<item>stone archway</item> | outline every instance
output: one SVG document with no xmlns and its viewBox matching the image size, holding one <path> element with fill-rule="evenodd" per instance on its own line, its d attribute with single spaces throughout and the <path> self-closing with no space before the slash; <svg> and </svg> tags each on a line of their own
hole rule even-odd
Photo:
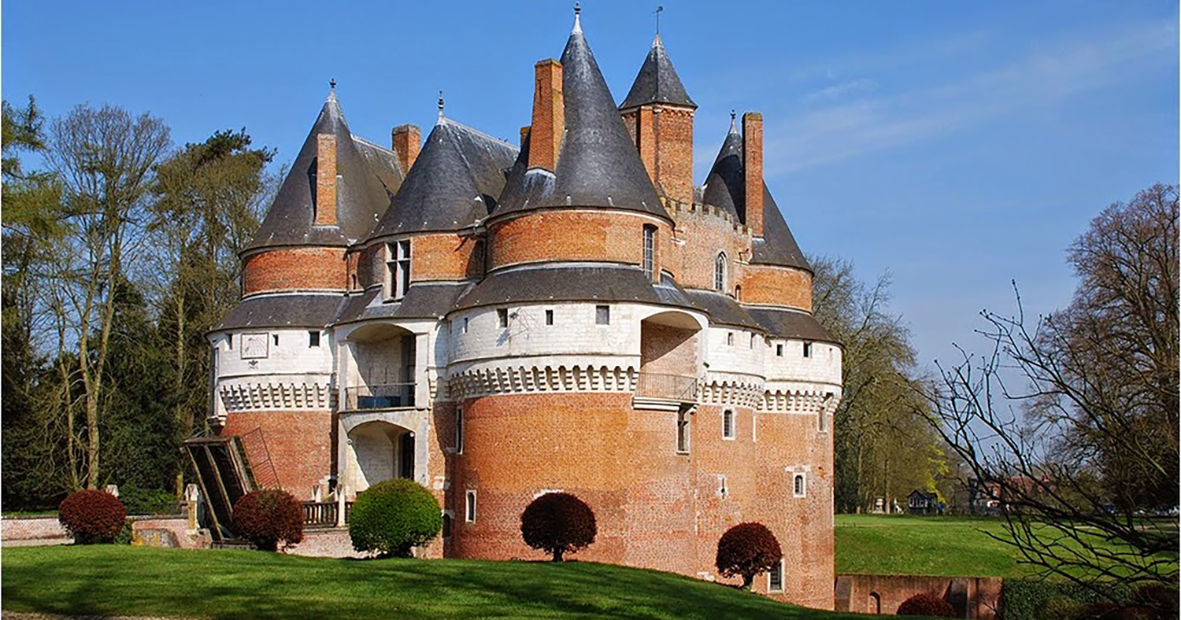
<svg viewBox="0 0 1181 620">
<path fill-rule="evenodd" d="M 357 493 L 380 481 L 398 477 L 414 479 L 415 436 L 413 431 L 385 421 L 369 421 L 356 426 L 347 432 L 346 468 L 346 483 L 351 493 Z"/>
</svg>

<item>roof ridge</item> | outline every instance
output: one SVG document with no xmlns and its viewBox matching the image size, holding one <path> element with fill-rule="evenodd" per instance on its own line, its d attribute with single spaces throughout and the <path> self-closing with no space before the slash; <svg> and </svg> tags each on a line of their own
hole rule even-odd
<svg viewBox="0 0 1181 620">
<path fill-rule="evenodd" d="M 504 139 L 493 136 L 475 128 L 447 117 L 443 117 L 438 124 L 454 126 L 457 128 L 462 129 L 477 136 L 500 144 L 508 147 L 516 151 L 520 151 L 519 147 Z"/>
<path fill-rule="evenodd" d="M 366 145 L 392 154 L 396 154 L 396 152 L 390 148 L 385 147 L 377 143 L 355 134 L 350 131 L 350 136 L 354 141 L 358 141 Z"/>
</svg>

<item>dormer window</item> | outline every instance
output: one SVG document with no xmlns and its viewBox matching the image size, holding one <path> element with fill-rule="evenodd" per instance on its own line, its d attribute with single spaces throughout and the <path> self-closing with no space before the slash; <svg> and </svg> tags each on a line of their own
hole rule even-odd
<svg viewBox="0 0 1181 620">
<path fill-rule="evenodd" d="M 387 293 L 387 299 L 399 300 L 404 297 L 410 284 L 411 256 L 411 247 L 409 239 L 387 244 L 387 268 L 388 272 Z"/>
<path fill-rule="evenodd" d="M 724 252 L 723 253 L 719 253 L 715 261 L 714 284 L 714 289 L 719 292 L 725 292 L 726 276 L 726 256 Z"/>
</svg>

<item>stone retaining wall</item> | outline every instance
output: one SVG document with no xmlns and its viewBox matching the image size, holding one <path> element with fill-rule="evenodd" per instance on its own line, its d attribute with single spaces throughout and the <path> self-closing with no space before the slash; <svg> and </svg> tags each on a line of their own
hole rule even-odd
<svg viewBox="0 0 1181 620">
<path fill-rule="evenodd" d="M 956 617 L 987 620 L 995 620 L 999 608 L 1003 579 L 986 577 L 953 577 L 881 575 L 839 575 L 836 579 L 834 603 L 836 611 L 847 611 L 873 614 L 894 615 L 899 606 L 907 599 L 919 593 L 929 593 L 948 601 L 956 611 Z"/>
</svg>

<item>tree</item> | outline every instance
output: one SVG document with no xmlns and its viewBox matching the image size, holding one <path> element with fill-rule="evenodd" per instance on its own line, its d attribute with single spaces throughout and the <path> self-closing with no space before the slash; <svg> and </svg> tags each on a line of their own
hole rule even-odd
<svg viewBox="0 0 1181 620">
<path fill-rule="evenodd" d="M 59 322 L 59 345 L 68 339 L 76 344 L 78 375 L 81 383 L 86 429 L 84 478 L 87 488 L 97 488 L 100 478 L 100 419 L 106 382 L 111 330 L 115 311 L 115 290 L 134 265 L 138 227 L 142 225 L 145 203 L 153 167 L 170 147 L 169 130 L 162 120 L 145 114 L 135 118 L 123 108 L 105 105 L 97 110 L 83 104 L 51 124 L 48 159 L 65 188 L 65 239 L 56 258 L 51 286 L 57 287 L 54 310 Z M 63 389 L 69 393 L 69 371 L 63 370 Z"/>
<path fill-rule="evenodd" d="M 814 312 L 817 319 L 844 348 L 842 375 L 844 395 L 834 415 L 835 505 L 839 512 L 857 512 L 872 507 L 878 497 L 888 504 L 917 488 L 936 493 L 947 489 L 940 486 L 952 465 L 938 435 L 930 427 L 924 400 L 913 392 L 910 384 L 919 378 L 909 332 L 901 318 L 888 312 L 890 276 L 884 275 L 871 285 L 859 280 L 850 261 L 813 257 L 808 259 L 814 270 Z"/>
<path fill-rule="evenodd" d="M 551 553 L 553 562 L 562 562 L 564 554 L 577 552 L 593 543 L 597 532 L 595 517 L 593 511 L 580 499 L 570 493 L 546 493 L 536 498 L 526 507 L 521 516 L 521 530 L 524 540 L 529 547 Z"/>
<path fill-rule="evenodd" d="M 1178 575 L 1178 535 L 1175 518 L 1164 521 L 1143 518 L 1139 511 L 1177 505 L 1178 463 L 1178 188 L 1159 184 L 1137 194 L 1130 203 L 1114 203 L 1098 216 L 1069 249 L 1068 258 L 1080 281 L 1069 307 L 1026 324 L 1019 293 L 1014 317 L 983 311 L 990 351 L 981 357 L 964 351 L 960 364 L 943 369 L 939 393 L 930 396 L 943 434 L 979 480 L 998 488 L 1008 536 L 1000 537 L 1045 574 L 1070 580 L 1111 598 L 1110 581 L 1175 587 Z"/>
<path fill-rule="evenodd" d="M 437 536 L 442 527 L 442 515 L 436 498 L 424 487 L 410 479 L 396 478 L 379 482 L 358 494 L 348 524 L 350 538 L 354 548 L 358 551 L 375 553 L 380 556 L 410 557 L 413 548 L 427 544 Z"/>
<path fill-rule="evenodd" d="M 726 577 L 742 576 L 742 588 L 749 591 L 756 575 L 771 570 L 782 558 L 782 553 L 779 543 L 771 531 L 760 523 L 748 522 L 734 526 L 727 530 L 719 540 L 715 564 L 722 575 Z"/>
</svg>

